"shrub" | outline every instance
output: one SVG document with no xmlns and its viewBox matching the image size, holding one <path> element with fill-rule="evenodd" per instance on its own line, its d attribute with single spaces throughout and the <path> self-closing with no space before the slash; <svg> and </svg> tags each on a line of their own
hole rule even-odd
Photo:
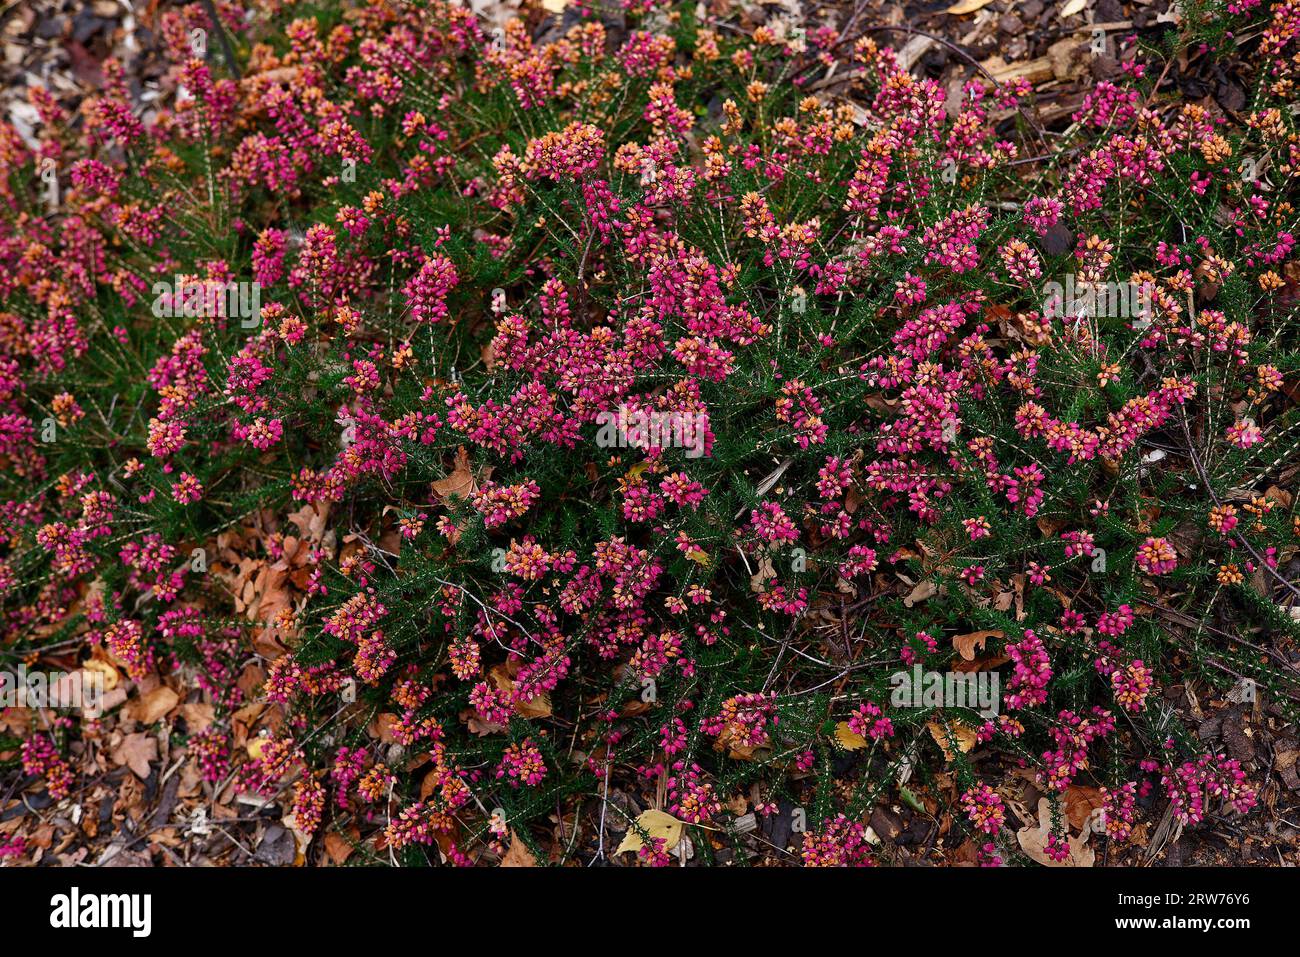
<svg viewBox="0 0 1300 957">
<path fill-rule="evenodd" d="M 211 783 L 287 796 L 300 832 L 344 832 L 373 860 L 424 861 L 433 842 L 452 863 L 494 862 L 513 840 L 554 861 L 615 855 L 606 830 L 641 834 L 639 861 L 665 864 L 674 850 L 609 791 L 641 788 L 697 838 L 737 839 L 745 812 L 807 820 L 807 863 L 869 862 L 865 814 L 893 792 L 957 814 L 956 837 L 1015 854 L 997 788 L 1010 768 L 1026 768 L 1055 809 L 1047 856 L 1068 855 L 1061 797 L 1083 782 L 1103 788 L 1097 831 L 1121 842 L 1155 786 L 1182 822 L 1255 800 L 1238 762 L 1204 749 L 1161 693 L 1178 681 L 1262 694 L 1293 717 L 1295 670 L 1268 641 L 1299 638 L 1293 602 L 1296 274 L 1290 182 L 1300 157 L 1291 114 L 1298 22 L 1294 4 L 1238 12 L 1266 20 L 1258 88 L 1237 117 L 1156 95 L 1158 52 L 1129 42 L 1119 79 L 1093 87 L 1063 136 L 1041 128 L 1023 82 L 999 86 L 977 73 L 952 103 L 941 85 L 900 69 L 886 31 L 724 34 L 685 7 L 633 15 L 627 32 L 588 17 L 488 32 L 466 8 L 441 2 L 295 5 L 222 3 L 219 33 L 197 4 L 164 15 L 177 94 L 142 119 L 117 68 L 74 118 L 38 89 L 36 143 L 3 126 L 3 390 L 5 645 L 20 654 L 76 646 L 137 682 L 158 671 L 216 710 L 186 746 Z M 24 769 L 64 784 L 84 728 L 67 722 L 24 743 Z M 900 691 L 899 674 L 1000 679 L 982 706 Z M 229 33 L 243 72 L 193 54 Z M 846 96 L 815 79 L 834 62 Z"/>
</svg>

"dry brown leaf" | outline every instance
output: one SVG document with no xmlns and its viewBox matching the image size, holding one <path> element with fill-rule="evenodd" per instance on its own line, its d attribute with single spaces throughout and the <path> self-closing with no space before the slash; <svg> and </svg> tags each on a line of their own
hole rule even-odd
<svg viewBox="0 0 1300 957">
<path fill-rule="evenodd" d="M 1081 829 L 1096 809 L 1102 807 L 1103 802 L 1101 792 L 1098 788 L 1079 785 L 1071 785 L 1065 792 L 1063 796 L 1067 819 L 1072 827 Z"/>
<path fill-rule="evenodd" d="M 1062 529 L 1066 523 L 1064 519 L 1052 518 L 1041 516 L 1036 519 L 1035 525 L 1045 537 L 1050 539 L 1055 537 L 1058 531 Z"/>
<path fill-rule="evenodd" d="M 979 657 L 969 662 L 958 660 L 952 667 L 953 672 L 966 673 L 993 670 L 1010 661 L 1008 656 L 993 654 Z"/>
<path fill-rule="evenodd" d="M 311 836 L 300 828 L 293 814 L 288 814 L 281 821 L 282 825 L 287 829 L 293 838 L 295 847 L 294 858 L 291 866 L 298 867 L 306 865 L 306 851 L 311 842 Z"/>
<path fill-rule="evenodd" d="M 976 12 L 989 4 L 993 0 L 959 0 L 959 2 L 948 8 L 944 12 L 951 15 L 964 15 Z"/>
<path fill-rule="evenodd" d="M 880 393 L 874 393 L 866 396 L 863 401 L 870 408 L 883 415 L 893 415 L 899 402 L 897 399 L 888 399 Z"/>
<path fill-rule="evenodd" d="M 976 657 L 976 647 L 982 653 L 985 649 L 988 638 L 1003 638 L 1005 634 L 1002 630 L 985 630 L 954 636 L 952 640 L 953 648 L 967 661 L 974 661 Z"/>
<path fill-rule="evenodd" d="M 770 556 L 764 555 L 758 560 L 758 570 L 751 577 L 750 584 L 752 592 L 761 592 L 765 590 L 764 583 L 777 576 Z"/>
<path fill-rule="evenodd" d="M 512 827 L 511 832 L 511 844 L 507 852 L 502 859 L 500 865 L 502 867 L 537 867 L 537 862 L 535 856 L 519 838 L 517 833 Z"/>
<path fill-rule="evenodd" d="M 916 584 L 908 595 L 903 600 L 905 606 L 909 608 L 913 607 L 916 603 L 927 600 L 938 592 L 938 587 L 934 582 L 926 580 Z"/>
<path fill-rule="evenodd" d="M 1039 823 L 1038 827 L 1026 827 L 1017 831 L 1017 839 L 1024 853 L 1038 863 L 1048 867 L 1092 867 L 1095 860 L 1095 852 L 1086 844 L 1091 833 L 1090 823 L 1086 820 L 1078 837 L 1067 835 L 1069 853 L 1065 861 L 1055 861 L 1046 854 L 1047 841 L 1051 831 L 1051 806 L 1047 798 L 1041 798 L 1038 805 Z"/>
<path fill-rule="evenodd" d="M 716 752 L 726 750 L 729 758 L 735 760 L 756 760 L 759 754 L 768 755 L 771 749 L 751 746 L 738 743 L 731 734 L 724 732 L 714 743 L 713 747 Z"/>
<path fill-rule="evenodd" d="M 295 511 L 288 513 L 288 519 L 297 526 L 301 537 L 310 541 L 319 543 L 324 536 L 330 511 L 330 503 L 310 503 Z"/>
<path fill-rule="evenodd" d="M 112 758 L 117 764 L 128 766 L 137 777 L 144 781 L 150 774 L 150 763 L 158 758 L 158 740 L 150 734 L 141 732 L 127 735 L 112 753 Z"/>
<path fill-rule="evenodd" d="M 173 710 L 179 702 L 179 697 L 175 691 L 165 685 L 161 685 L 128 705 L 124 710 L 126 717 L 146 725 L 151 725 Z"/>
<path fill-rule="evenodd" d="M 237 710 L 231 717 L 231 727 L 234 733 L 234 743 L 238 746 L 243 744 L 246 739 L 254 733 L 254 729 L 268 707 L 266 703 L 253 701 Z"/>
<path fill-rule="evenodd" d="M 1087 46 L 1076 39 L 1068 37 L 1057 41 L 1048 48 L 1047 55 L 1052 67 L 1054 77 L 1059 81 L 1065 81 L 1081 75 L 1086 71 L 1088 59 L 1086 55 Z"/>
<path fill-rule="evenodd" d="M 338 834 L 332 832 L 325 835 L 323 839 L 323 847 L 328 857 L 333 864 L 340 865 L 346 862 L 355 850 L 351 842 Z"/>
<path fill-rule="evenodd" d="M 192 735 L 200 733 L 210 726 L 215 718 L 215 705 L 202 703 L 187 703 L 180 706 L 179 710 L 180 716 L 184 719 L 188 733 Z"/>
<path fill-rule="evenodd" d="M 465 724 L 469 731 L 479 737 L 495 734 L 499 734 L 508 731 L 508 726 L 484 720 L 470 708 L 460 713 L 459 717 Z"/>
<path fill-rule="evenodd" d="M 1286 508 L 1290 508 L 1294 497 L 1291 492 L 1274 485 L 1270 485 L 1266 490 L 1264 494 L 1264 498 L 1277 503 Z"/>
<path fill-rule="evenodd" d="M 396 742 L 394 730 L 401 722 L 400 716 L 392 712 L 380 712 L 375 718 L 368 729 L 369 734 L 377 739 L 383 744 L 391 744 Z"/>
<path fill-rule="evenodd" d="M 460 446 L 456 454 L 453 472 L 448 477 L 432 483 L 433 492 L 440 498 L 444 498 L 454 495 L 465 499 L 478 488 L 470 467 L 469 457 L 465 447 Z"/>
<path fill-rule="evenodd" d="M 516 712 L 525 718 L 545 718 L 552 715 L 552 703 L 548 693 L 542 693 L 530 700 L 516 704 Z"/>
<path fill-rule="evenodd" d="M 419 799 L 422 801 L 430 797 L 445 777 L 445 773 L 438 766 L 430 768 L 421 781 L 419 793 Z"/>
</svg>

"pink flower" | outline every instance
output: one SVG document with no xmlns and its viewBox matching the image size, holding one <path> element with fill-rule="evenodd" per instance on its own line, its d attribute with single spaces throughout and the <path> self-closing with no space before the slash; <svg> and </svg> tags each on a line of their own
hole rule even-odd
<svg viewBox="0 0 1300 957">
<path fill-rule="evenodd" d="M 987 784 L 981 784 L 967 790 L 961 797 L 962 805 L 972 823 L 980 830 L 989 835 L 996 835 L 1005 822 L 1005 807 L 1000 796 Z"/>
<path fill-rule="evenodd" d="M 496 778 L 505 780 L 512 787 L 517 788 L 522 785 L 531 787 L 540 783 L 546 775 L 545 764 L 540 751 L 530 737 L 521 742 L 507 746 L 502 759 L 496 771 Z"/>
<path fill-rule="evenodd" d="M 1160 537 L 1148 537 L 1137 550 L 1136 563 L 1139 569 L 1148 574 L 1155 575 L 1163 575 L 1174 571 L 1177 566 L 1177 554 L 1173 546 L 1167 539 Z"/>
</svg>

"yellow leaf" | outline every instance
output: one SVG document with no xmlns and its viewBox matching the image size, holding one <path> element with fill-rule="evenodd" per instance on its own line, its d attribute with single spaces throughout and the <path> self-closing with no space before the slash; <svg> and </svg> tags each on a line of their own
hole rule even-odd
<svg viewBox="0 0 1300 957">
<path fill-rule="evenodd" d="M 933 738 L 943 751 L 946 761 L 952 761 L 956 754 L 951 750 L 954 745 L 960 753 L 967 753 L 975 746 L 977 739 L 977 730 L 966 725 L 959 721 L 944 718 L 940 720 L 932 720 L 926 724 Z"/>
<path fill-rule="evenodd" d="M 97 674 L 102 678 L 104 692 L 115 690 L 120 681 L 120 673 L 109 661 L 92 658 L 84 663 L 83 670 Z"/>
<path fill-rule="evenodd" d="M 963 15 L 976 12 L 992 1 L 990 0 L 959 0 L 959 2 L 948 8 L 944 12 L 954 15 Z"/>
<path fill-rule="evenodd" d="M 664 850 L 674 847 L 680 842 L 684 823 L 663 811 L 651 809 L 644 812 L 636 818 L 636 824 L 652 839 L 664 839 Z M 630 827 L 615 853 L 619 854 L 629 851 L 638 851 L 644 846 L 641 835 L 635 827 Z"/>
<path fill-rule="evenodd" d="M 515 707 L 516 713 L 525 718 L 542 718 L 549 717 L 552 713 L 552 705 L 549 693 L 543 692 L 528 700 L 518 703 Z M 507 673 L 504 665 L 498 665 L 490 669 L 490 675 L 500 691 L 513 691 L 514 683 Z"/>
<path fill-rule="evenodd" d="M 702 566 L 707 567 L 709 563 L 709 558 L 708 553 L 698 548 L 691 548 L 686 554 L 686 558 Z"/>
<path fill-rule="evenodd" d="M 866 747 L 868 743 L 866 739 L 851 730 L 847 721 L 839 721 L 835 726 L 835 737 L 838 743 L 844 750 L 853 751 Z"/>
<path fill-rule="evenodd" d="M 516 705 L 516 712 L 521 716 L 527 718 L 545 718 L 552 715 L 552 705 L 550 695 L 544 692 L 535 697 Z"/>
</svg>

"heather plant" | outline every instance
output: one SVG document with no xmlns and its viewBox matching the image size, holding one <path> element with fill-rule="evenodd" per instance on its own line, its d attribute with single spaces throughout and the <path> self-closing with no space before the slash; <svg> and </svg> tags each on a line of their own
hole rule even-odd
<svg viewBox="0 0 1300 957">
<path fill-rule="evenodd" d="M 183 742 L 207 782 L 283 801 L 302 840 L 344 834 L 365 861 L 495 863 L 515 841 L 551 862 L 677 863 L 687 850 L 705 862 L 759 819 L 792 818 L 807 835 L 777 853 L 810 865 L 871 863 L 867 814 L 894 795 L 949 810 L 984 864 L 1022 860 L 999 787 L 1013 769 L 1031 777 L 1053 806 L 1047 858 L 1069 857 L 1064 794 L 1081 783 L 1101 789 L 1092 834 L 1117 844 L 1167 806 L 1180 824 L 1253 807 L 1256 788 L 1238 761 L 1201 745 L 1164 691 L 1190 682 L 1294 716 L 1296 608 L 1297 280 L 1292 180 L 1300 160 L 1294 117 L 1300 6 L 1237 4 L 1190 16 L 1191 35 L 1123 39 L 1118 79 L 1095 84 L 1063 133 L 1042 128 L 1024 82 L 999 85 L 977 70 L 957 97 L 900 67 L 887 28 L 727 31 L 695 8 L 631 5 L 618 31 L 581 5 L 557 21 L 488 25 L 452 2 L 264 3 L 175 8 L 164 15 L 175 93 L 143 117 L 116 68 L 74 117 L 35 87 L 36 142 L 0 123 L 3 504 L 0 508 L 5 655 L 36 658 L 68 649 L 133 683 L 173 675 L 214 717 Z M 1238 116 L 1158 93 L 1164 56 L 1209 23 L 1258 32 L 1258 83 Z M 17 760 L 60 800 L 77 787 L 70 762 L 99 731 L 66 715 L 33 722 Z M 996 676 L 995 708 L 920 696 L 895 704 L 898 673 Z M 642 791 L 679 824 L 673 844 L 610 797 L 612 783 Z"/>
</svg>

